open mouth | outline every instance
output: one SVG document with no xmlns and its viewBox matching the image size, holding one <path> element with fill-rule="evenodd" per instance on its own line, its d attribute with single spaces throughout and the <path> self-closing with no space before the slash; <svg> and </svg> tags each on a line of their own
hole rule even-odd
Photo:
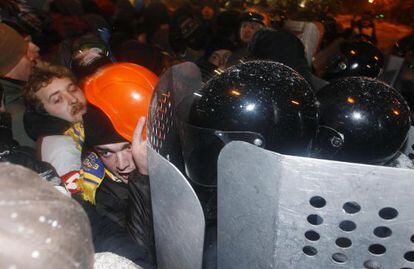
<svg viewBox="0 0 414 269">
<path fill-rule="evenodd" d="M 129 175 L 130 175 L 132 171 L 128 172 L 121 172 L 123 173 L 119 172 L 118 171 L 118 175 L 123 178 L 123 179 L 127 181 L 129 177 Z"/>
</svg>

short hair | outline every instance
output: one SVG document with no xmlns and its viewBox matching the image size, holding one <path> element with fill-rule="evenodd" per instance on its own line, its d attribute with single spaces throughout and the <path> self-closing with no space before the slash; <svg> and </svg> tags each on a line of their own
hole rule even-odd
<svg viewBox="0 0 414 269">
<path fill-rule="evenodd" d="M 47 65 L 42 67 L 36 67 L 23 88 L 23 96 L 25 104 L 27 109 L 37 112 L 46 112 L 42 103 L 37 97 L 36 94 L 39 90 L 45 87 L 51 83 L 53 79 L 58 78 L 68 78 L 75 83 L 77 83 L 77 79 L 73 74 L 68 68 L 61 66 Z"/>
</svg>

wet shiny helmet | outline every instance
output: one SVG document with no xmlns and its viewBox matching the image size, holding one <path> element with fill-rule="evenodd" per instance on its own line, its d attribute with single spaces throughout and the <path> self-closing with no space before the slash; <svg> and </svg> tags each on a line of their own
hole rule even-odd
<svg viewBox="0 0 414 269">
<path fill-rule="evenodd" d="M 225 144 L 235 140 L 245 141 L 266 149 L 286 154 L 306 156 L 317 127 L 317 111 L 315 96 L 305 79 L 292 69 L 282 64 L 268 61 L 253 61 L 234 66 L 208 81 L 199 91 L 195 93 L 191 103 L 182 105 L 189 108 L 188 114 L 180 119 L 181 125 L 179 129 L 185 165 L 186 173 L 192 182 L 202 186 L 216 186 L 216 169 L 218 154 Z"/>
<path fill-rule="evenodd" d="M 319 158 L 350 162 L 373 164 L 385 164 L 393 159 L 405 142 L 410 126 L 410 110 L 402 96 L 394 89 L 386 84 L 373 79 L 360 77 L 351 77 L 337 80 L 317 92 L 317 96 L 319 107 L 319 127 L 317 137 L 313 144 L 313 156 Z"/>
<path fill-rule="evenodd" d="M 376 47 L 370 43 L 362 41 L 346 41 L 341 44 L 338 53 L 332 56 L 325 69 L 323 72 L 323 78 L 327 80 L 337 79 L 337 78 L 353 76 L 365 76 L 374 78 L 378 76 L 384 66 L 384 57 L 381 51 Z"/>
</svg>

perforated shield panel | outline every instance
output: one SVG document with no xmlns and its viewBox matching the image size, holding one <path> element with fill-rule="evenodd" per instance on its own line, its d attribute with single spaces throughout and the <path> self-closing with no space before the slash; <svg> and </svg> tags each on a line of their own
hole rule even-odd
<svg viewBox="0 0 414 269">
<path fill-rule="evenodd" d="M 288 156 L 273 153 L 243 142 L 232 142 L 222 150 L 218 165 L 218 232 L 218 260 L 219 268 L 314 268 L 414 268 L 414 197 L 412 193 L 414 182 L 414 171 L 402 169 L 346 163 Z"/>
</svg>

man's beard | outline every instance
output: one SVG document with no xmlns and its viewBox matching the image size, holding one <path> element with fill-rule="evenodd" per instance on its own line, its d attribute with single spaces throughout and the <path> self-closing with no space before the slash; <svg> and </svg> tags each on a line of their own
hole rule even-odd
<svg viewBox="0 0 414 269">
<path fill-rule="evenodd" d="M 82 110 L 83 112 L 85 108 L 85 104 L 81 103 L 76 103 L 78 104 L 73 105 L 71 111 L 71 115 L 73 116 L 77 116 Z"/>
</svg>

